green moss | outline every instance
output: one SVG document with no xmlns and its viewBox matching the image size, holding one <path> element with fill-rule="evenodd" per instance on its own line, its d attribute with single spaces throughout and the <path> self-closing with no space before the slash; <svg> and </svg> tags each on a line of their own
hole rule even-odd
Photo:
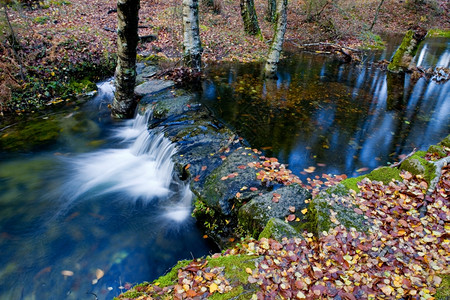
<svg viewBox="0 0 450 300">
<path fill-rule="evenodd" d="M 347 188 L 355 191 L 358 192 L 360 191 L 358 186 L 357 183 L 361 181 L 361 180 L 365 178 L 365 175 L 360 175 L 362 176 L 356 177 L 348 178 L 340 182 L 342 184 Z"/>
<path fill-rule="evenodd" d="M 375 34 L 370 31 L 366 31 L 362 33 L 359 37 L 362 41 L 362 49 L 376 50 L 377 49 L 384 49 L 385 47 L 385 43 L 379 35 Z"/>
<path fill-rule="evenodd" d="M 403 71 L 403 58 L 406 53 L 408 53 L 411 41 L 413 38 L 414 32 L 410 29 L 405 35 L 400 46 L 395 53 L 390 63 L 387 67 L 389 71 L 396 73 Z M 416 51 L 414 51 L 409 55 L 414 56 Z"/>
<path fill-rule="evenodd" d="M 434 154 L 438 156 L 441 158 L 446 157 L 447 155 L 443 148 L 445 147 L 443 146 L 437 145 L 433 145 L 428 148 L 427 153 Z"/>
<path fill-rule="evenodd" d="M 138 298 L 138 297 L 146 295 L 145 293 L 136 291 L 134 290 L 130 290 L 124 293 L 120 296 L 122 299 L 126 299 L 131 298 L 131 299 Z"/>
<path fill-rule="evenodd" d="M 258 239 L 265 238 L 272 238 L 277 240 L 281 240 L 284 237 L 290 238 L 296 236 L 298 236 L 298 232 L 291 226 L 285 222 L 279 219 L 275 218 L 271 218 L 267 223 L 264 229 L 259 235 Z"/>
<path fill-rule="evenodd" d="M 72 91 L 77 94 L 80 94 L 89 92 L 97 90 L 97 88 L 96 84 L 91 81 L 87 78 L 83 78 L 83 79 L 79 81 L 71 80 L 68 86 L 68 88 Z"/>
<path fill-rule="evenodd" d="M 419 151 L 407 159 L 401 164 L 400 169 L 407 171 L 415 175 L 419 175 L 423 176 L 426 181 L 430 183 L 432 179 L 436 176 L 435 171 L 435 165 L 431 162 L 428 161 L 423 158 L 427 152 L 424 151 Z"/>
<path fill-rule="evenodd" d="M 450 30 L 434 29 L 432 29 L 428 31 L 427 37 L 441 37 L 450 38 Z"/>
<path fill-rule="evenodd" d="M 450 147 L 450 135 L 449 135 L 443 139 L 439 144 L 444 146 L 446 147 Z"/>
<path fill-rule="evenodd" d="M 224 272 L 225 270 L 226 277 L 230 280 L 239 281 L 239 283 L 244 284 L 248 283 L 247 278 L 248 280 L 248 273 L 244 270 L 247 268 L 255 268 L 255 259 L 257 259 L 257 256 L 240 255 L 231 255 L 227 256 L 223 256 L 216 258 L 212 259 L 208 258 L 208 266 L 213 267 L 225 267 Z"/>
<path fill-rule="evenodd" d="M 161 287 L 164 287 L 172 285 L 177 283 L 176 282 L 178 277 L 178 269 L 179 269 L 188 265 L 191 261 L 192 260 L 184 260 L 180 261 L 172 268 L 170 272 L 165 275 L 160 277 L 153 282 L 152 284 L 157 284 Z"/>
<path fill-rule="evenodd" d="M 449 299 L 450 295 L 450 274 L 444 274 L 446 275 L 439 274 L 438 276 L 442 278 L 442 280 L 441 284 L 437 290 L 435 297 L 438 300 L 442 300 Z"/>
<path fill-rule="evenodd" d="M 371 172 L 367 174 L 356 177 L 346 179 L 340 182 L 348 189 L 351 189 L 359 193 L 359 188 L 356 184 L 365 178 L 368 178 L 373 181 L 380 181 L 384 183 L 384 184 L 388 184 L 393 179 L 401 181 L 402 179 L 400 176 L 400 171 L 396 168 L 383 167 L 376 169 Z"/>
</svg>

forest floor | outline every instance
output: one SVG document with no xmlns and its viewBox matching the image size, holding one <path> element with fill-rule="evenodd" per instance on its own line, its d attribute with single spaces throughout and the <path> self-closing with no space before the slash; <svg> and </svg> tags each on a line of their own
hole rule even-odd
<svg viewBox="0 0 450 300">
<path fill-rule="evenodd" d="M 0 111 L 15 111 L 19 113 L 47 104 L 57 103 L 86 90 L 89 85 L 78 84 L 87 77 L 92 81 L 113 74 L 115 60 L 116 2 L 112 0 L 94 0 L 87 2 L 79 0 L 46 0 L 33 7 L 13 5 L 1 8 L 7 12 L 0 17 L 0 70 Z M 411 26 L 420 25 L 426 28 L 450 29 L 449 1 L 425 1 L 418 6 L 412 1 L 387 0 L 382 4 L 373 30 L 369 31 L 375 16 L 379 1 L 369 0 L 355 2 L 348 0 L 294 0 L 289 2 L 288 13 L 288 25 L 284 45 L 296 47 L 310 43 L 323 42 L 335 43 L 355 48 L 371 47 L 381 42 L 377 34 L 394 33 L 402 34 Z M 264 19 L 268 1 L 254 0 L 263 38 L 244 35 L 238 0 L 216 0 L 216 11 L 200 2 L 200 30 L 204 50 L 203 61 L 246 61 L 264 60 L 273 34 L 273 25 Z M 155 59 L 164 59 L 174 66 L 180 62 L 182 43 L 182 7 L 180 1 L 141 1 L 139 36 L 153 35 L 157 37 L 155 41 L 139 44 L 139 53 Z"/>
</svg>

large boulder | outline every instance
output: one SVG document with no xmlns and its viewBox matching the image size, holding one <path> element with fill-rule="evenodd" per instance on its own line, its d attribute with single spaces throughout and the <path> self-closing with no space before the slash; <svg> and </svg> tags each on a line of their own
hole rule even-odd
<svg viewBox="0 0 450 300">
<path fill-rule="evenodd" d="M 240 226 L 251 234 L 256 238 L 266 226 L 266 225 L 273 217 L 284 221 L 289 215 L 291 218 L 290 223 L 294 226 L 298 226 L 303 219 L 304 214 L 307 210 L 308 204 L 304 201 L 311 198 L 311 194 L 304 188 L 297 184 L 292 184 L 254 198 L 246 204 L 241 207 L 238 218 Z"/>
</svg>

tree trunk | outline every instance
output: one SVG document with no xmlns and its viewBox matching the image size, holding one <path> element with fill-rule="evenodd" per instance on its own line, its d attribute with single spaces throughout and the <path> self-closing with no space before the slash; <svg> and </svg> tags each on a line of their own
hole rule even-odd
<svg viewBox="0 0 450 300">
<path fill-rule="evenodd" d="M 272 44 L 268 54 L 268 58 L 265 65 L 265 70 L 264 70 L 266 78 L 276 78 L 277 67 L 280 57 L 284 40 L 284 36 L 286 31 L 287 23 L 287 8 L 288 0 L 279 0 L 277 4 L 277 10 L 276 17 L 277 23 Z"/>
<path fill-rule="evenodd" d="M 276 21 L 276 9 L 277 1 L 275 0 L 268 0 L 268 4 L 267 11 L 266 20 L 272 23 L 275 23 Z"/>
<path fill-rule="evenodd" d="M 261 35 L 261 33 L 258 22 L 254 4 L 254 0 L 240 0 L 241 15 L 243 19 L 244 25 L 244 30 L 247 34 L 254 35 Z"/>
<path fill-rule="evenodd" d="M 387 68 L 391 72 L 396 73 L 400 73 L 408 71 L 414 68 L 413 59 L 416 53 L 420 43 L 425 37 L 427 33 L 427 31 L 420 27 L 416 27 L 414 31 L 410 29 L 405 35 L 400 46 L 396 51 L 392 59 Z"/>
<path fill-rule="evenodd" d="M 199 71 L 201 70 L 201 57 L 203 50 L 201 46 L 201 43 L 199 31 L 198 6 L 198 0 L 183 0 L 183 37 L 184 35 L 183 44 L 183 51 L 184 61 L 185 65 Z"/>
<path fill-rule="evenodd" d="M 369 29 L 369 31 L 373 31 L 372 30 L 377 20 L 379 13 L 381 7 L 385 0 L 381 0 L 376 11 L 373 21 Z"/>
<path fill-rule="evenodd" d="M 118 27 L 117 32 L 117 52 L 118 56 L 117 65 L 115 73 L 115 83 L 116 89 L 112 106 L 112 116 L 118 118 L 129 118 L 133 116 L 135 108 L 137 104 L 137 99 L 134 93 L 136 78 L 136 62 L 137 46 L 139 38 L 138 35 L 138 27 L 140 0 L 117 0 Z"/>
</svg>

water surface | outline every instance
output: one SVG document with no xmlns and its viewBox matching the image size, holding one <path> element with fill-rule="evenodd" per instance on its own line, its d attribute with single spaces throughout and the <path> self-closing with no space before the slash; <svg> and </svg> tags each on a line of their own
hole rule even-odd
<svg viewBox="0 0 450 300">
<path fill-rule="evenodd" d="M 409 75 L 397 77 L 370 63 L 384 59 L 390 59 L 401 39 L 394 38 L 383 51 L 368 53 L 362 56 L 363 64 L 347 64 L 327 55 L 308 53 L 290 53 L 280 63 L 277 80 L 261 80 L 261 64 L 228 64 L 212 65 L 207 69 L 209 80 L 204 83 L 204 91 L 201 101 L 210 107 L 220 118 L 231 126 L 254 147 L 265 150 L 265 154 L 277 157 L 301 178 L 324 173 L 358 175 L 376 167 L 396 160 L 415 149 L 426 150 L 429 145 L 438 142 L 450 133 L 450 82 L 440 83 L 423 78 L 413 81 Z M 434 38 L 426 40 L 419 50 L 415 60 L 421 66 L 427 68 L 431 66 L 450 67 L 450 43 L 448 39 Z M 305 172 L 311 166 L 316 168 L 312 175 Z"/>
<path fill-rule="evenodd" d="M 128 121 L 111 121 L 107 107 L 112 97 L 111 85 L 106 81 L 100 85 L 100 92 L 96 97 L 78 109 L 41 116 L 25 124 L 19 131 L 22 135 L 38 128 L 37 132 L 48 139 L 37 139 L 38 146 L 32 146 L 32 139 L 18 142 L 13 151 L 1 151 L 0 159 L 0 299 L 111 299 L 127 289 L 133 284 L 152 280 L 162 275 L 179 260 L 203 256 L 213 248 L 205 242 L 190 216 L 192 195 L 188 188 L 172 176 L 173 164 L 169 158 L 177 151 L 172 144 L 160 134 L 147 131 L 147 120 L 151 112 L 142 107 L 136 119 Z M 14 126 L 2 131 L 2 135 L 14 135 Z M 49 129 L 53 134 L 46 134 L 45 128 Z"/>
</svg>

